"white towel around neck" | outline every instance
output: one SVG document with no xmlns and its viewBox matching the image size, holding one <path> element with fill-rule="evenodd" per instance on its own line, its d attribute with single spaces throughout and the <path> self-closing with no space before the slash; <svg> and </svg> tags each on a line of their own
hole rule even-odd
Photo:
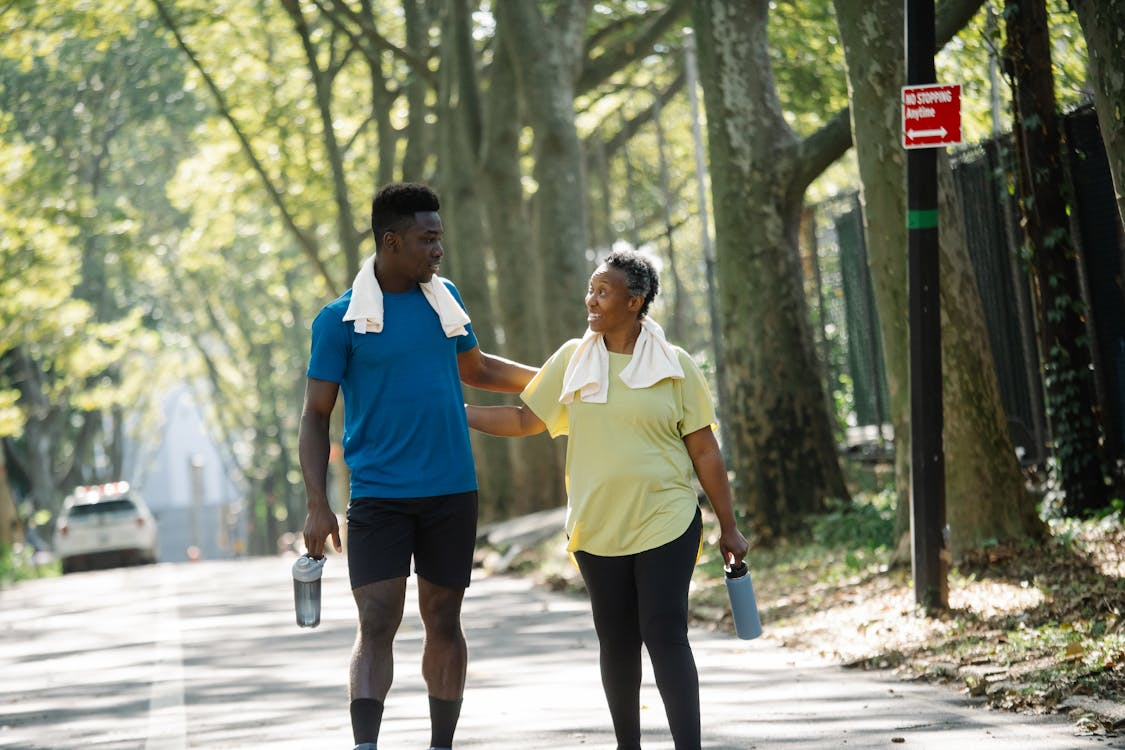
<svg viewBox="0 0 1125 750">
<path fill-rule="evenodd" d="M 604 335 L 588 329 L 574 353 L 565 372 L 559 402 L 568 405 L 578 395 L 586 403 L 606 403 L 608 394 L 609 364 L 608 351 L 604 342 Z M 641 319 L 641 330 L 635 343 L 631 361 L 618 376 L 629 387 L 635 389 L 648 387 L 666 378 L 684 379 L 684 373 L 675 349 L 666 339 L 661 327 L 647 316 Z"/>
<path fill-rule="evenodd" d="M 383 327 L 383 295 L 374 272 L 375 255 L 371 255 L 364 263 L 353 281 L 352 294 L 348 308 L 343 317 L 343 321 L 355 321 L 354 328 L 356 333 L 380 332 Z M 429 282 L 418 284 L 425 298 L 438 315 L 446 337 L 462 336 L 467 335 L 466 325 L 470 323 L 470 318 L 439 276 L 434 275 Z"/>
</svg>

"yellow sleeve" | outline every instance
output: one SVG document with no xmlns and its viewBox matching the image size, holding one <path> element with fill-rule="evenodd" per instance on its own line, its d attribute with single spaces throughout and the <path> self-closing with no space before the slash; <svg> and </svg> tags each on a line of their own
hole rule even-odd
<svg viewBox="0 0 1125 750">
<path fill-rule="evenodd" d="M 682 437 L 708 426 L 716 427 L 716 416 L 714 402 L 709 386 L 702 372 L 691 356 L 677 346 L 676 350 L 685 376 L 677 390 L 681 405 L 682 418 L 678 426 Z"/>
<path fill-rule="evenodd" d="M 565 371 L 579 343 L 579 339 L 572 339 L 559 348 L 544 364 L 538 373 L 525 388 L 521 394 L 521 398 L 524 402 L 546 426 L 549 435 L 553 438 L 569 434 L 569 414 L 567 406 L 559 402 Z"/>
</svg>

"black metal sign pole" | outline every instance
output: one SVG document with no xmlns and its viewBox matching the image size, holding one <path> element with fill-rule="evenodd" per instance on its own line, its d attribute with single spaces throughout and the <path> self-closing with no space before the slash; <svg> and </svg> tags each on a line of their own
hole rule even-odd
<svg viewBox="0 0 1125 750">
<path fill-rule="evenodd" d="M 913 573 L 916 603 L 926 609 L 948 608 L 947 555 L 945 548 L 945 497 L 942 394 L 937 181 L 937 150 L 933 148 L 911 148 L 907 152 L 910 366 L 912 467 L 911 478 L 911 517 Z M 935 27 L 934 0 L 905 0 L 906 74 L 908 86 L 935 83 Z"/>
</svg>

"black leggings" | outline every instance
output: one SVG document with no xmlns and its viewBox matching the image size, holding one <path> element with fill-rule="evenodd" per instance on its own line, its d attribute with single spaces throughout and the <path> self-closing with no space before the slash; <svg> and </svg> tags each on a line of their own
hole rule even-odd
<svg viewBox="0 0 1125 750">
<path fill-rule="evenodd" d="M 664 704 L 676 750 L 699 750 L 701 741 L 698 672 L 688 639 L 688 590 L 698 554 L 701 532 L 701 518 L 699 512 L 683 535 L 660 547 L 632 555 L 605 557 L 579 551 L 575 555 L 591 600 L 594 623 L 599 640 L 601 673 L 619 750 L 640 750 L 640 720 L 641 644 L 647 646 L 657 686 Z"/>
</svg>

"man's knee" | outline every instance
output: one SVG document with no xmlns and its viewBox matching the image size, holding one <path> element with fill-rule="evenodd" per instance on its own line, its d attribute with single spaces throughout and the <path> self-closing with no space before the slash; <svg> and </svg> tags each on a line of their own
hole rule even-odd
<svg viewBox="0 0 1125 750">
<path fill-rule="evenodd" d="M 463 589 L 439 586 L 422 579 L 419 586 L 419 609 L 426 631 L 427 638 L 446 640 L 457 640 L 463 638 L 460 619 L 464 593 Z"/>
<path fill-rule="evenodd" d="M 377 616 L 365 616 L 361 615 L 358 624 L 358 638 L 363 644 L 372 646 L 381 645 L 389 647 L 396 635 L 401 620 L 391 620 Z"/>
<path fill-rule="evenodd" d="M 360 639 L 373 641 L 389 641 L 393 639 L 402 620 L 405 596 L 405 579 L 393 579 L 368 584 L 353 590 L 353 595 L 357 604 Z"/>
</svg>

